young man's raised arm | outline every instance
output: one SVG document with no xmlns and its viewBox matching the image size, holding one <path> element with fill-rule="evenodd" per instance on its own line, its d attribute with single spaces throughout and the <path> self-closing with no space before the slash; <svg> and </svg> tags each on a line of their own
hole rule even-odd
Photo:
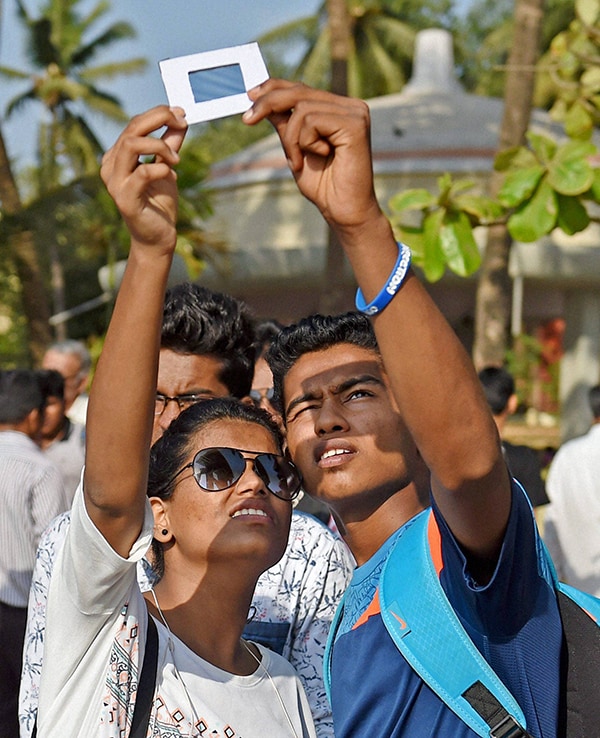
<svg viewBox="0 0 600 738">
<path fill-rule="evenodd" d="M 148 461 L 152 426 L 152 411 L 155 392 L 163 299 L 176 240 L 177 187 L 174 169 L 186 129 L 186 123 L 180 111 L 161 106 L 132 119 L 103 160 L 101 174 L 109 192 L 117 204 L 131 234 L 130 254 L 90 393 L 86 438 L 87 447 L 84 486 L 86 506 L 91 519 L 116 551 L 126 557 L 143 525 Z M 165 127 L 166 131 L 161 138 L 150 137 L 151 133 Z M 154 162 L 141 163 L 140 157 L 155 156 Z"/>
<path fill-rule="evenodd" d="M 419 281 L 410 272 L 405 283 L 382 313 L 373 318 L 376 335 L 399 409 L 432 473 L 432 486 L 438 505 L 458 540 L 476 557 L 493 559 L 498 551 L 510 509 L 510 485 L 495 426 L 471 361 L 457 338 Z M 398 249 L 389 223 L 380 209 L 374 193 L 368 106 L 363 102 L 316 91 L 299 84 L 271 80 L 250 92 L 255 106 L 243 117 L 248 124 L 268 117 L 277 130 L 300 191 L 317 206 L 342 243 L 367 303 L 374 298 L 386 283 L 398 258 Z"/>
</svg>

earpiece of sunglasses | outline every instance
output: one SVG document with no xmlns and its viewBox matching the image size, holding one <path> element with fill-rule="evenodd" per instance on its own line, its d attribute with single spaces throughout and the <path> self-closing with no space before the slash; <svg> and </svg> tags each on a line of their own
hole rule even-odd
<svg viewBox="0 0 600 738">
<path fill-rule="evenodd" d="M 180 469 L 172 479 L 170 484 L 186 469 L 191 468 L 196 482 L 201 489 L 209 492 L 225 490 L 235 485 L 244 473 L 247 463 L 251 463 L 255 472 L 272 494 L 281 499 L 291 502 L 299 493 L 302 482 L 300 474 L 295 465 L 283 456 L 270 453 L 262 453 L 226 447 L 208 447 L 197 452 L 192 461 Z M 253 457 L 247 457 L 243 454 L 257 454 Z"/>
</svg>

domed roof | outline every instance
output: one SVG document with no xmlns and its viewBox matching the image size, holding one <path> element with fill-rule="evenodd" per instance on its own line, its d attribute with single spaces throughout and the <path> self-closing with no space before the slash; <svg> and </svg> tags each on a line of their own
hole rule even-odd
<svg viewBox="0 0 600 738">
<path fill-rule="evenodd" d="M 372 123 L 372 144 L 375 173 L 490 171 L 498 144 L 499 130 L 503 113 L 503 100 L 466 93 L 455 78 L 451 36 L 447 31 L 431 29 L 417 34 L 413 77 L 401 92 L 369 100 Z M 217 188 L 291 177 L 277 135 L 274 134 L 213 166 L 210 186 Z M 546 111 L 534 110 L 530 129 L 558 137 L 563 133 L 561 127 L 551 121 Z"/>
</svg>

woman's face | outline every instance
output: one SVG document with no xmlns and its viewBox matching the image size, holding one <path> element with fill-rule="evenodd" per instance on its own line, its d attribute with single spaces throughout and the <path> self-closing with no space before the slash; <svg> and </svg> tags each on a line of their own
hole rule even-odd
<svg viewBox="0 0 600 738">
<path fill-rule="evenodd" d="M 168 529 L 171 548 L 177 549 L 179 555 L 191 562 L 228 561 L 233 566 L 252 564 L 260 573 L 274 565 L 284 553 L 288 538 L 292 507 L 291 503 L 275 497 L 256 474 L 251 463 L 247 463 L 244 473 L 232 487 L 219 491 L 204 491 L 196 482 L 191 468 L 184 471 L 179 478 L 172 496 L 169 500 L 159 502 L 154 497 L 153 506 L 157 529 Z M 255 423 L 237 420 L 217 420 L 197 431 L 185 463 L 189 463 L 200 449 L 220 446 L 244 450 L 244 457 L 251 459 L 256 453 L 279 453 L 275 441 L 265 428 Z M 164 507 L 164 518 L 157 512 Z M 166 563 L 169 549 L 167 544 Z"/>
</svg>

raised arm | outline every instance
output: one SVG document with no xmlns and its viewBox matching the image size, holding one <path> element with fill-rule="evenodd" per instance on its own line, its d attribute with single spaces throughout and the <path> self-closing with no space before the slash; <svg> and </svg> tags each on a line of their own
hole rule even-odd
<svg viewBox="0 0 600 738">
<path fill-rule="evenodd" d="M 123 217 L 131 234 L 130 254 L 90 393 L 86 438 L 85 501 L 89 516 L 114 549 L 123 556 L 127 556 L 143 525 L 147 475 L 164 293 L 176 241 L 177 187 L 175 170 L 186 129 L 182 111 L 161 106 L 133 118 L 115 144 L 103 158 L 101 176 Z M 140 163 L 140 157 L 154 157 L 153 163 Z M 164 127 L 165 131 L 160 138 L 149 135 Z"/>
<path fill-rule="evenodd" d="M 490 559 L 496 555 L 510 511 L 510 487 L 497 432 L 469 356 L 419 281 L 411 274 L 384 311 L 372 318 L 378 342 L 400 411 L 432 473 L 432 488 L 438 505 L 458 540 L 475 556 Z M 340 240 L 367 302 L 381 291 L 394 267 L 399 252 L 389 223 L 378 205 L 374 191 L 370 141 L 369 110 L 365 103 L 290 83 L 272 80 L 250 92 L 255 105 L 243 118 L 249 124 L 268 117 L 277 130 L 300 191 L 317 206 Z"/>
</svg>

